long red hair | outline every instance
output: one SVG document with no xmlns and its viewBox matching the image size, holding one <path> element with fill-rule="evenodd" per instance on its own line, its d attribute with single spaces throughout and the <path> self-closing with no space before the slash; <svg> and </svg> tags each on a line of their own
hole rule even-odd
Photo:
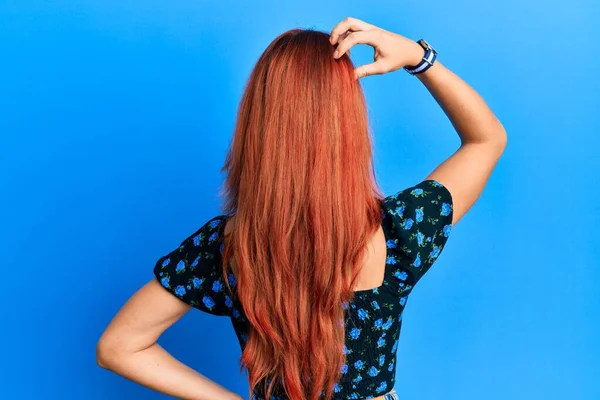
<svg viewBox="0 0 600 400">
<path fill-rule="evenodd" d="M 346 357 L 342 350 L 345 342 L 343 302 L 350 301 L 368 240 L 381 224 L 381 203 L 383 196 L 376 181 L 372 158 L 372 142 L 365 101 L 359 81 L 354 78 L 354 65 L 347 55 L 335 60 L 329 34 L 309 29 L 293 29 L 277 37 L 261 55 L 250 76 L 241 100 L 233 138 L 222 171 L 227 174 L 222 191 L 224 213 L 235 216 L 233 228 L 223 251 L 223 265 L 227 266 L 235 253 L 237 295 L 251 328 L 240 359 L 241 368 L 249 370 L 250 397 L 260 383 L 267 400 L 274 393 L 285 394 L 292 400 L 332 399 L 334 385 L 341 377 L 341 369 Z"/>
</svg>

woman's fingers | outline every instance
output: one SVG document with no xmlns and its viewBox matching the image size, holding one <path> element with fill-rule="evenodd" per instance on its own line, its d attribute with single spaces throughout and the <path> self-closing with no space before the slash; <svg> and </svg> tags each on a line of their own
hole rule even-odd
<svg viewBox="0 0 600 400">
<path fill-rule="evenodd" d="M 374 26 L 367 23 L 363 21 L 351 17 L 347 17 L 339 23 L 333 28 L 331 32 L 330 39 L 331 44 L 335 44 L 338 42 L 340 35 L 341 35 L 348 31 L 354 31 L 352 32 L 369 30 L 375 28 Z"/>
<path fill-rule="evenodd" d="M 338 58 L 347 52 L 350 48 L 356 44 L 368 44 L 375 47 L 375 40 L 378 36 L 378 31 L 356 31 L 358 32 L 353 32 L 347 35 L 346 38 L 339 42 L 339 43 L 334 54 L 334 58 Z"/>
<path fill-rule="evenodd" d="M 368 44 L 375 48 L 377 47 L 377 41 L 380 36 L 380 30 L 375 26 L 351 17 L 347 17 L 333 28 L 331 32 L 330 41 L 334 46 L 337 42 L 336 52 L 334 54 L 334 58 L 339 58 L 345 54 L 350 54 L 350 48 L 356 44 Z M 375 62 L 355 68 L 355 78 L 358 79 L 368 75 L 381 74 L 384 70 L 379 60 Z"/>
<path fill-rule="evenodd" d="M 360 66 L 355 69 L 354 74 L 356 79 L 359 79 L 370 75 L 374 75 L 383 73 L 383 71 L 380 65 L 376 62 L 373 62 L 375 63 L 372 63 Z"/>
<path fill-rule="evenodd" d="M 347 31 L 339 36 L 338 41 L 339 42 L 343 41 L 350 33 L 352 33 L 351 31 Z M 347 50 L 346 53 L 349 57 L 351 55 L 350 50 Z"/>
</svg>

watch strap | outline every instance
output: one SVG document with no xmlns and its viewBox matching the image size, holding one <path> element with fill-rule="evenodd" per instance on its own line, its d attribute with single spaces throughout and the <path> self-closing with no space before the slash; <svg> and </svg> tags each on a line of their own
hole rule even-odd
<svg viewBox="0 0 600 400">
<path fill-rule="evenodd" d="M 403 68 L 412 75 L 414 75 L 422 73 L 429 69 L 434 63 L 437 58 L 437 53 L 434 49 L 429 46 L 425 47 L 425 53 L 420 63 L 415 66 L 407 66 Z M 419 42 L 422 47 L 424 45 Z"/>
</svg>

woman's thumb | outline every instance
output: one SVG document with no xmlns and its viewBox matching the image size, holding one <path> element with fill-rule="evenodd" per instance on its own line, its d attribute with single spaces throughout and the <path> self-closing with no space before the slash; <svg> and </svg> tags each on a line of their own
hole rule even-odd
<svg viewBox="0 0 600 400">
<path fill-rule="evenodd" d="M 377 74 L 377 67 L 376 63 L 370 63 L 372 64 L 368 64 L 357 67 L 354 72 L 355 74 L 355 78 L 358 79 L 362 78 L 366 76 Z"/>
</svg>

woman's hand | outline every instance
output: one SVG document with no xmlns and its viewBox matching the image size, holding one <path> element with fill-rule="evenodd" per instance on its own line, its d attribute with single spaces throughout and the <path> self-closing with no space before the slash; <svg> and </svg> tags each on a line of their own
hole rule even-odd
<svg viewBox="0 0 600 400">
<path fill-rule="evenodd" d="M 424 84 L 447 115 L 455 128 L 461 140 L 461 147 L 428 175 L 426 179 L 434 180 L 444 185 L 452 195 L 453 218 L 452 224 L 456 224 L 465 214 L 479 197 L 507 143 L 506 133 L 502 125 L 478 93 L 460 78 L 437 61 L 427 71 L 416 76 Z M 333 57 L 338 58 L 358 43 L 371 45 L 375 51 L 373 63 L 356 68 L 356 77 L 360 78 L 367 75 L 380 74 L 396 70 L 406 66 L 418 65 L 424 55 L 424 51 L 419 44 L 401 36 L 350 17 L 342 21 L 332 30 L 330 40 L 333 45 L 337 44 L 337 54 Z"/>
<path fill-rule="evenodd" d="M 351 17 L 347 17 L 333 28 L 331 32 L 330 42 L 337 47 L 334 58 L 338 58 L 347 52 L 354 44 L 368 44 L 374 48 L 374 62 L 356 68 L 355 73 L 356 78 L 361 78 L 365 76 L 385 73 L 397 70 L 406 66 L 413 66 L 418 65 L 424 55 L 424 50 L 418 43 L 404 37 Z"/>
</svg>

